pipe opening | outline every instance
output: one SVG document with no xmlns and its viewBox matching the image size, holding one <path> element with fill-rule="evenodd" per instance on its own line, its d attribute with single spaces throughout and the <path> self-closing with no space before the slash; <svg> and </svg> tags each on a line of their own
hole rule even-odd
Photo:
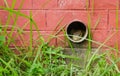
<svg viewBox="0 0 120 76">
<path fill-rule="evenodd" d="M 66 31 L 68 39 L 73 42 L 75 43 L 79 43 L 85 40 L 88 34 L 88 30 L 86 26 L 83 22 L 78 21 L 75 21 L 71 22 L 68 26 Z"/>
</svg>

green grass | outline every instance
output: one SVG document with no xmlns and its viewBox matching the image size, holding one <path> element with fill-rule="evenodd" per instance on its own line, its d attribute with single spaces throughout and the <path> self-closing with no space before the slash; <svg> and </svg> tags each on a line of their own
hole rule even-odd
<svg viewBox="0 0 120 76">
<path fill-rule="evenodd" d="M 45 41 L 38 28 L 38 27 L 33 18 L 35 15 L 32 14 L 32 11 L 30 11 L 30 15 L 28 16 L 24 14 L 18 10 L 14 10 L 14 5 L 15 7 L 16 0 L 13 0 L 12 5 L 10 8 L 6 0 L 4 0 L 5 3 L 7 7 L 0 7 L 2 9 L 9 13 L 5 28 L 4 29 L 0 18 L 0 76 L 118 76 L 120 75 L 120 71 L 118 67 L 117 63 L 119 63 L 120 59 L 118 56 L 116 56 L 112 53 L 113 51 L 118 52 L 118 43 L 116 43 L 115 47 L 111 47 L 105 44 L 117 33 L 118 33 L 118 7 L 117 5 L 116 14 L 116 32 L 107 37 L 105 41 L 102 43 L 92 40 L 91 27 L 91 15 L 89 10 L 88 9 L 89 4 L 88 6 L 87 4 L 88 18 L 88 28 L 89 34 L 87 39 L 85 40 L 88 41 L 88 47 L 84 57 L 86 58 L 82 59 L 76 55 L 68 55 L 64 54 L 62 50 L 65 50 L 61 47 L 58 47 L 50 46 L 49 43 L 53 38 L 58 38 L 56 39 L 62 40 L 61 37 L 65 37 L 66 40 L 68 44 L 72 50 L 72 53 L 76 54 L 71 42 L 67 39 L 66 35 L 65 26 L 67 25 L 64 25 L 55 33 L 50 34 L 48 38 L 48 41 Z M 30 31 L 29 35 L 30 37 L 29 44 L 27 47 L 27 42 L 25 41 L 23 33 L 25 32 L 24 29 L 24 28 L 29 22 L 30 24 Z M 21 28 L 15 25 L 17 25 L 17 21 L 18 17 L 23 17 L 29 21 Z M 21 41 L 22 47 L 16 46 L 14 38 L 12 37 L 13 33 L 16 29 L 17 30 L 16 33 L 17 33 L 16 37 L 19 37 Z M 38 43 L 34 44 L 33 37 L 33 28 L 31 27 L 35 27 L 36 32 L 37 30 L 38 37 L 36 41 Z M 8 34 L 7 30 L 10 26 L 9 25 L 11 17 L 14 21 L 13 27 L 12 25 L 11 28 L 10 34 Z M 93 53 L 93 51 L 91 43 L 98 45 L 98 49 L 97 47 Z M 55 30 L 60 26 L 60 24 L 64 19 L 64 17 L 62 17 L 59 21 Z M 74 61 L 77 61 L 81 63 L 84 62 L 84 66 L 81 67 L 81 66 L 74 63 Z M 43 8 L 52 0 L 47 0 L 41 7 Z M 94 29 L 96 28 L 101 18 L 100 16 L 96 22 Z M 20 9 L 22 8 L 23 2 L 25 0 L 23 0 L 19 8 Z M 65 59 L 70 59 L 70 62 L 68 63 L 67 64 Z M 92 7 L 92 12 L 94 15 L 94 4 Z M 12 44 L 14 45 L 14 48 L 12 48 L 8 47 Z M 61 35 L 57 35 L 61 32 L 63 32 L 63 34 Z M 15 53 L 14 50 L 17 50 L 18 54 Z M 103 47 L 104 47 L 108 49 L 100 49 Z M 105 51 L 101 53 L 98 52 L 101 52 L 101 50 Z M 95 1 L 93 0 L 92 0 L 93 2 Z M 15 17 L 13 16 L 16 15 Z M 7 46 L 6 44 L 7 42 Z"/>
</svg>

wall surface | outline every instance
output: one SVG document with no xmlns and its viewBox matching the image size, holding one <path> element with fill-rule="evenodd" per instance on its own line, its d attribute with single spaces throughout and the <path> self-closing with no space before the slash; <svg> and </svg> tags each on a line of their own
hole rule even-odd
<svg viewBox="0 0 120 76">
<path fill-rule="evenodd" d="M 119 16 L 120 19 L 120 3 L 119 5 L 120 0 L 24 0 L 22 7 L 20 9 L 20 6 L 22 2 L 22 0 L 16 0 L 15 6 L 14 8 L 17 12 L 18 10 L 21 12 L 29 16 L 30 12 L 31 11 L 32 11 L 33 17 L 41 33 L 44 37 L 46 40 L 48 37 L 48 35 L 53 34 L 57 33 L 56 32 L 57 31 L 64 26 L 65 26 L 71 22 L 72 20 L 76 19 L 80 20 L 88 26 L 89 22 L 91 26 L 92 38 L 92 39 L 98 42 L 103 42 L 114 33 L 116 32 L 116 23 L 117 19 L 116 16 L 116 12 L 118 9 Z M 25 41 L 29 43 L 29 39 L 30 27 L 29 20 L 23 17 L 18 17 L 17 23 L 17 27 L 23 28 L 25 31 L 23 35 Z M 119 46 L 120 46 L 120 23 L 118 25 L 118 33 L 114 34 L 106 43 L 106 45 L 114 47 L 117 41 Z M 63 35 L 63 32 L 61 31 L 56 34 L 60 37 L 59 38 L 55 38 L 50 42 L 51 46 L 53 44 L 59 46 L 66 46 L 67 44 L 64 38 L 64 36 L 59 36 L 62 35 Z M 0 16 L 1 24 L 4 25 L 5 25 L 9 16 L 9 14 L 8 12 L 3 10 L 4 9 L 0 9 Z M 0 6 L 9 7 L 12 7 L 12 1 L 15 1 L 13 0 L 7 0 L 8 4 L 8 6 L 4 3 L 4 0 L 0 0 Z M 33 28 L 33 40 L 36 40 L 38 35 L 36 30 L 34 26 Z M 9 23 L 9 27 L 13 25 L 14 23 L 14 19 L 11 18 L 11 19 Z M 19 37 L 17 37 L 16 40 L 16 45 L 21 45 L 19 39 Z M 93 47 L 97 47 L 99 46 L 93 43 L 92 46 Z M 16 31 L 14 31 L 14 36 L 16 35 Z M 88 13 L 90 14 L 90 18 L 88 17 Z M 119 23 L 120 21 L 120 20 L 119 18 L 118 21 Z M 117 9 L 117 4 L 118 6 L 118 8 Z M 10 31 L 10 29 L 7 30 Z M 86 45 L 87 44 L 83 45 L 86 46 Z M 14 16 L 16 16 L 15 14 Z M 64 40 L 61 40 L 62 39 Z"/>
</svg>

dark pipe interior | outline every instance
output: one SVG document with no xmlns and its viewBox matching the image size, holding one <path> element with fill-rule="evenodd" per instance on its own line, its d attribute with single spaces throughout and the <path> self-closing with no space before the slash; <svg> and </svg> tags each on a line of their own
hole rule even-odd
<svg viewBox="0 0 120 76">
<path fill-rule="evenodd" d="M 72 23 L 68 25 L 67 32 L 68 35 L 72 35 L 71 30 L 81 30 L 82 32 L 83 34 L 84 32 L 83 37 L 86 31 L 86 27 L 82 22 L 78 21 L 75 21 L 73 22 Z M 72 37 L 70 36 L 69 36 L 70 38 Z"/>
</svg>

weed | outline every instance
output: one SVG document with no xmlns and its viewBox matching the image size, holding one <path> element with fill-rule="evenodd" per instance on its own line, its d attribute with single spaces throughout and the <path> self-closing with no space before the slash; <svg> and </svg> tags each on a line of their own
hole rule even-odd
<svg viewBox="0 0 120 76">
<path fill-rule="evenodd" d="M 75 55 L 75 50 L 72 45 L 71 43 L 66 37 L 66 33 L 64 29 L 65 25 L 62 27 L 53 35 L 53 33 L 48 37 L 48 41 L 46 42 L 40 32 L 37 25 L 34 20 L 33 18 L 32 11 L 30 11 L 30 15 L 28 16 L 22 13 L 18 10 L 14 10 L 14 5 L 15 7 L 16 0 L 13 0 L 11 8 L 7 3 L 7 0 L 4 0 L 5 3 L 7 7 L 1 7 L 0 5 L 0 8 L 8 12 L 9 13 L 5 28 L 5 29 L 2 28 L 3 26 L 0 20 L 0 76 L 119 76 L 120 74 L 119 68 L 118 68 L 117 64 L 120 60 L 117 56 L 117 58 L 113 55 L 111 55 L 111 51 L 118 51 L 117 45 L 119 44 L 117 42 L 116 44 L 116 48 L 111 47 L 106 45 L 105 43 L 109 41 L 116 33 L 116 32 L 111 35 L 102 43 L 92 40 L 91 29 L 91 16 L 88 9 L 88 0 L 85 1 L 87 1 L 88 21 L 88 27 L 89 33 L 88 38 L 85 39 L 88 41 L 88 47 L 87 52 L 85 55 L 84 64 L 86 64 L 82 67 L 79 66 L 81 65 L 76 65 L 72 60 L 76 60 L 80 62 L 83 62 L 79 57 L 75 56 L 65 55 L 62 50 L 65 50 L 61 47 L 58 47 L 50 46 L 49 43 L 50 42 L 52 38 L 56 38 L 61 39 L 57 35 L 61 30 L 64 34 L 60 36 L 64 36 L 67 40 L 67 41 L 69 45 L 72 50 L 72 54 L 73 52 Z M 29 46 L 28 47 L 26 43 L 23 35 L 24 31 L 24 27 L 29 23 L 30 23 L 30 32 L 29 34 L 30 38 L 29 42 Z M 17 20 L 20 16 L 25 18 L 29 20 L 28 21 L 22 28 L 17 27 Z M 15 41 L 12 37 L 13 33 L 15 29 L 17 29 L 17 33 L 16 37 L 19 37 L 21 41 L 22 44 L 21 47 L 16 46 Z M 40 43 L 34 46 L 33 35 L 33 31 L 32 27 L 34 26 L 37 31 L 38 36 L 38 40 L 35 41 L 38 42 Z M 11 25 L 11 30 L 9 36 L 7 30 L 9 26 L 9 23 L 11 18 L 11 16 L 14 21 L 14 23 L 12 27 Z M 91 43 L 95 43 L 95 44 L 100 46 L 92 53 L 92 47 Z M 118 10 L 116 10 L 116 29 L 118 29 Z M 103 46 L 109 48 L 103 52 L 99 54 L 99 52 Z M 41 6 L 43 7 L 52 0 L 48 0 Z M 66 63 L 65 59 L 71 59 L 71 62 L 70 63 Z M 58 23 L 57 27 L 55 29 L 58 27 L 64 18 L 64 16 Z M 94 29 L 95 29 L 99 22 L 101 17 L 100 17 L 96 23 Z M 14 48 L 13 49 L 9 47 L 11 44 L 11 42 L 14 46 Z M 16 50 L 20 53 L 19 54 L 15 54 L 14 50 Z M 21 8 L 24 0 L 23 0 L 19 8 L 20 10 Z M 92 12 L 94 12 L 94 5 L 93 6 L 92 7 Z M 93 1 L 92 5 L 94 2 L 94 0 L 91 1 Z M 12 16 L 15 15 L 16 15 L 16 17 Z M 7 46 L 6 44 L 7 42 Z"/>
</svg>

